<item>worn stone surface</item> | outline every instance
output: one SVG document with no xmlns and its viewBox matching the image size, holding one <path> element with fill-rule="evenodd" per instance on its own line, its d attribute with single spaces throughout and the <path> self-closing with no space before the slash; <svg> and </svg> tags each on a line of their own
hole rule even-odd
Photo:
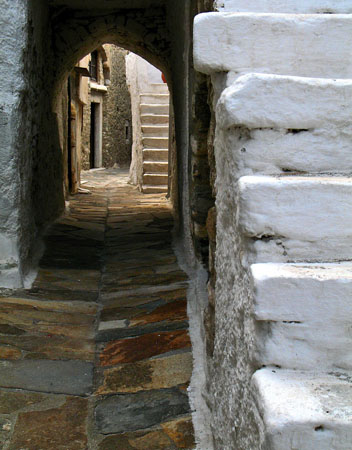
<svg viewBox="0 0 352 450">
<path fill-rule="evenodd" d="M 186 330 L 177 330 L 170 332 L 165 332 L 146 334 L 139 337 L 109 342 L 105 347 L 100 356 L 101 364 L 105 366 L 122 363 L 128 363 L 143 360 L 147 358 L 165 353 L 170 351 L 187 348 L 191 347 L 190 339 Z"/>
<path fill-rule="evenodd" d="M 85 450 L 87 446 L 86 424 L 88 408 L 88 402 L 86 399 L 69 397 L 61 407 L 47 409 L 40 411 L 23 412 L 19 414 L 11 442 L 8 448 L 10 450 L 16 450 L 24 448 L 36 449 L 65 450 Z"/>
<path fill-rule="evenodd" d="M 167 419 L 188 413 L 190 409 L 187 394 L 176 388 L 170 389 L 148 391 L 139 393 L 113 396 L 99 402 L 95 410 L 96 423 L 98 428 L 103 434 L 116 433 L 124 431 L 131 431 L 150 427 L 158 424 Z"/>
<path fill-rule="evenodd" d="M 192 354 L 189 352 L 165 357 L 117 366 L 104 372 L 104 384 L 97 390 L 97 394 L 125 393 L 131 393 L 151 389 L 160 389 L 167 388 L 181 384 L 188 383 L 192 372 Z"/>
<path fill-rule="evenodd" d="M 176 449 L 169 437 L 161 430 L 151 430 L 147 431 L 144 431 L 125 433 L 106 437 L 101 443 L 98 450 L 113 450 L 117 449 L 126 450 L 172 450 Z"/>
<path fill-rule="evenodd" d="M 62 393 L 77 395 L 83 395 L 91 392 L 93 379 L 93 364 L 80 361 L 64 361 L 34 360 L 23 361 L 0 361 L 0 386 L 10 388 L 18 388 L 36 391 Z"/>
<path fill-rule="evenodd" d="M 172 449 L 185 448 L 185 442 L 190 442 L 191 428 L 176 425 L 181 414 L 188 423 L 190 418 L 187 388 L 192 370 L 186 301 L 187 277 L 178 267 L 170 239 L 173 223 L 170 208 L 165 199 L 155 195 L 144 196 L 127 184 L 127 176 L 115 171 L 85 173 L 91 195 L 78 195 L 70 199 L 69 212 L 48 229 L 45 237 L 46 247 L 33 288 L 9 292 L 0 299 L 0 444 L 7 449 L 37 449 L 68 450 L 102 448 Z M 122 327 L 136 336 L 117 340 L 109 337 L 119 334 Z M 176 420 L 175 425 L 162 425 L 169 419 Z M 107 428 L 113 435 L 105 438 Z M 104 333 L 105 343 L 99 342 Z"/>
</svg>

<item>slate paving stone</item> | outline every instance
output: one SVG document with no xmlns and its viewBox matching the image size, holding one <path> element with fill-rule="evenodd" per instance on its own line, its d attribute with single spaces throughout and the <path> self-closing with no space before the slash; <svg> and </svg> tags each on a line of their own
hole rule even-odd
<svg viewBox="0 0 352 450">
<path fill-rule="evenodd" d="M 178 449 L 193 449 L 196 445 L 194 437 L 194 430 L 191 416 L 184 416 L 186 417 L 175 418 L 177 419 L 164 423 L 162 423 L 161 426 L 163 430 L 172 440 L 176 445 Z"/>
<path fill-rule="evenodd" d="M 125 321 L 118 321 L 104 322 L 100 323 L 96 338 L 96 342 L 105 342 L 124 338 L 141 336 L 141 335 L 168 331 L 183 330 L 188 326 L 188 321 L 171 321 L 165 320 L 163 321 L 150 323 L 145 325 L 129 327 Z"/>
<path fill-rule="evenodd" d="M 34 391 L 81 395 L 89 394 L 92 390 L 93 374 L 93 364 L 81 361 L 62 361 L 40 360 L 28 360 L 24 361 L 0 361 L 0 387 L 13 388 L 17 388 Z"/>
<path fill-rule="evenodd" d="M 0 343 L 0 360 L 2 359 L 13 360 L 17 360 L 22 358 L 22 352 L 18 348 L 11 346 L 1 345 Z M 1 337 L 0 340 L 1 342 Z"/>
<path fill-rule="evenodd" d="M 149 293 L 142 292 L 141 294 L 132 295 L 128 293 L 123 293 L 125 295 L 114 298 L 112 298 L 104 303 L 102 314 L 103 318 L 105 313 L 108 316 L 109 312 L 113 313 L 113 308 L 128 307 L 133 307 L 159 301 L 166 302 L 174 301 L 179 300 L 184 300 L 186 297 L 186 289 L 182 288 L 167 290 L 166 291 Z"/>
<path fill-rule="evenodd" d="M 53 397 L 52 396 L 45 394 L 33 392 L 18 391 L 2 390 L 0 388 L 0 414 L 5 414 L 9 415 L 15 413 L 25 409 L 34 408 L 43 403 L 49 398 Z M 62 396 L 56 396 L 61 400 Z"/>
<path fill-rule="evenodd" d="M 192 370 L 192 359 L 186 307 L 187 275 L 179 268 L 172 247 L 173 220 L 170 205 L 164 196 L 143 194 L 127 183 L 127 172 L 107 170 L 82 173 L 88 182 L 84 186 L 91 190 L 91 195 L 78 194 L 70 197 L 69 211 L 49 228 L 44 239 L 46 248 L 39 265 L 38 275 L 31 289 L 22 289 L 0 295 L 0 447 L 9 450 L 86 450 L 130 449 L 163 450 L 193 449 L 195 445 L 187 389 Z"/>
<path fill-rule="evenodd" d="M 156 359 L 121 365 L 105 370 L 103 375 L 104 377 L 103 385 L 99 387 L 96 393 L 100 395 L 118 393 L 133 393 L 144 390 L 157 389 L 163 389 L 187 383 L 189 382 L 192 372 L 192 354 L 189 352 L 163 357 Z"/>
<path fill-rule="evenodd" d="M 148 431 L 140 431 L 108 436 L 100 443 L 99 450 L 171 450 L 175 450 L 181 447 L 176 447 L 175 445 L 163 430 L 150 430 Z"/>
<path fill-rule="evenodd" d="M 23 336 L 0 335 L 0 359 L 22 359 L 20 358 L 12 357 L 12 353 L 8 351 L 2 351 L 3 348 L 9 348 L 14 349 L 14 356 L 20 355 L 25 359 L 41 359 L 64 360 L 71 359 L 71 360 L 94 361 L 95 349 L 95 342 L 93 339 L 87 340 L 79 338 L 75 339 L 68 338 L 64 336 L 44 335 L 21 335 Z M 7 347 L 2 346 L 4 343 Z"/>
<path fill-rule="evenodd" d="M 158 333 L 152 333 L 137 337 L 109 342 L 104 348 L 100 355 L 100 362 L 101 366 L 109 366 L 124 363 L 130 363 L 139 361 L 174 350 L 189 348 L 191 347 L 190 337 L 187 330 L 175 330 L 177 331 L 167 332 L 163 331 Z"/>
<path fill-rule="evenodd" d="M 41 411 L 33 411 L 20 413 L 15 426 L 13 437 L 7 450 L 31 449 L 60 450 L 87 450 L 87 444 L 86 422 L 88 410 L 88 400 L 76 397 L 68 397 L 62 406 Z"/>
<path fill-rule="evenodd" d="M 149 391 L 131 394 L 112 396 L 99 402 L 95 409 L 95 415 L 96 425 L 99 431 L 104 434 L 119 433 L 126 431 L 133 431 L 148 428 L 171 418 L 188 413 L 190 409 L 187 393 L 183 392 L 176 388 L 170 389 Z"/>
</svg>

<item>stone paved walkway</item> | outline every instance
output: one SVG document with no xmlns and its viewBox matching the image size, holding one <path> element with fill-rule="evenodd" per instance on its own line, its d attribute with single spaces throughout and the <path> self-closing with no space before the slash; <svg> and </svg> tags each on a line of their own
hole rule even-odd
<svg viewBox="0 0 352 450">
<path fill-rule="evenodd" d="M 0 300 L 0 445 L 3 450 L 149 449 L 193 449 L 194 444 L 187 390 L 192 368 L 191 345 L 187 329 L 186 300 L 187 277 L 177 264 L 171 245 L 172 218 L 168 201 L 158 195 L 144 195 L 128 184 L 126 173 L 111 171 L 95 171 L 84 175 L 88 182 L 83 186 L 92 192 L 75 196 L 70 201 L 70 212 L 51 227 L 46 237 L 46 251 L 41 261 L 38 275 L 31 289 L 3 294 Z"/>
</svg>

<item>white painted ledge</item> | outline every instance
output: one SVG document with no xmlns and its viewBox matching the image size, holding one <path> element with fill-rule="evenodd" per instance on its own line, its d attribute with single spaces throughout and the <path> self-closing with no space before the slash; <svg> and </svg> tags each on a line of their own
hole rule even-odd
<svg viewBox="0 0 352 450">
<path fill-rule="evenodd" d="M 93 90 L 104 93 L 108 91 L 108 90 L 107 86 L 101 84 L 95 83 L 97 82 L 90 81 L 90 88 Z"/>
<path fill-rule="evenodd" d="M 290 176 L 273 177 L 265 176 L 246 176 L 239 179 L 239 211 L 237 220 L 244 236 L 251 238 L 252 246 L 249 250 L 256 255 L 249 259 L 253 262 L 316 261 L 347 260 L 351 258 L 352 233 L 352 178 L 334 177 L 312 177 Z"/>
<path fill-rule="evenodd" d="M 216 0 L 215 5 L 221 12 L 248 12 L 271 13 L 311 14 L 320 13 L 352 13 L 352 4 L 350 0 Z"/>
<path fill-rule="evenodd" d="M 196 70 L 210 75 L 215 72 L 232 71 L 239 73 L 258 72 L 321 78 L 352 78 L 352 56 L 350 50 L 352 46 L 352 16 L 347 14 L 310 14 L 304 15 L 298 14 L 221 13 L 220 12 L 199 14 L 195 19 L 194 26 L 194 60 Z"/>
<path fill-rule="evenodd" d="M 352 80 L 335 80 L 252 73 L 239 77 L 231 86 L 224 90 L 219 100 L 217 108 L 217 123 L 224 128 L 241 125 L 252 129 L 260 128 L 307 129 L 322 128 L 333 125 L 343 128 L 350 128 L 352 112 Z"/>
<path fill-rule="evenodd" d="M 316 369 L 328 371 L 336 369 L 352 370 L 352 351 L 347 350 L 352 348 L 352 334 L 350 330 L 352 321 L 352 262 L 336 264 L 256 264 L 251 266 L 254 288 L 254 313 L 257 320 L 257 360 L 260 365 L 277 365 L 281 367 L 293 369 Z"/>
<path fill-rule="evenodd" d="M 275 368 L 264 368 L 255 373 L 252 380 L 253 390 L 264 423 L 265 443 L 262 448 L 274 450 L 348 450 L 352 442 L 352 375 L 342 373 L 329 375 L 282 370 Z"/>
</svg>

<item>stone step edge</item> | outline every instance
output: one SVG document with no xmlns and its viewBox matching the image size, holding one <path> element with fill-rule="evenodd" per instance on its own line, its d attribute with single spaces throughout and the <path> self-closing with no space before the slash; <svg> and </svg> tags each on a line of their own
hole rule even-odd
<svg viewBox="0 0 352 450">
<path fill-rule="evenodd" d="M 352 441 L 352 373 L 336 372 L 325 373 L 302 371 L 287 370 L 274 367 L 265 367 L 255 372 L 252 378 L 251 386 L 256 405 L 264 427 L 264 442 L 270 442 L 272 450 L 280 450 L 293 448 L 291 444 L 295 443 L 294 448 L 307 450 L 311 449 L 330 450 L 346 450 L 346 443 Z"/>
</svg>

